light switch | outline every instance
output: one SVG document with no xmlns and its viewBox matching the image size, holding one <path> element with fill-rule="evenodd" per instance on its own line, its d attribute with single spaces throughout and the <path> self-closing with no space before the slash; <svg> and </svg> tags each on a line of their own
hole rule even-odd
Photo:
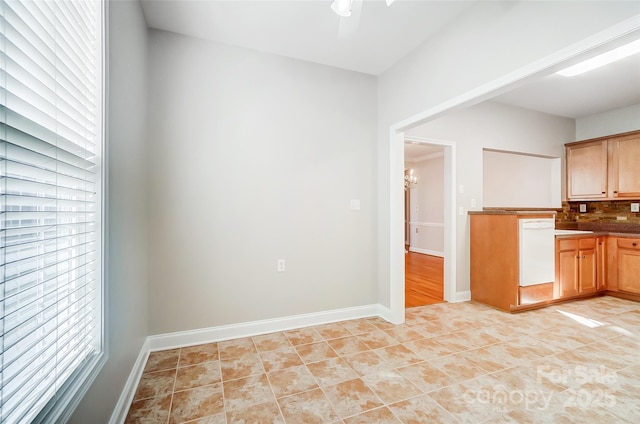
<svg viewBox="0 0 640 424">
<path fill-rule="evenodd" d="M 640 212 L 640 203 L 631 203 L 631 212 Z"/>
<path fill-rule="evenodd" d="M 585 213 L 587 210 L 586 204 L 579 204 L 579 212 L 581 213 Z"/>
<path fill-rule="evenodd" d="M 351 210 L 360 210 L 361 206 L 360 205 L 360 200 L 358 199 L 352 199 L 350 203 L 350 206 Z"/>
</svg>

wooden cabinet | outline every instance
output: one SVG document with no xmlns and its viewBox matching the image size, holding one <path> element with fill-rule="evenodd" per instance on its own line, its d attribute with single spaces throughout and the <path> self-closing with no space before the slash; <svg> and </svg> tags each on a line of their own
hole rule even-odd
<svg viewBox="0 0 640 424">
<path fill-rule="evenodd" d="M 567 144 L 566 145 L 566 166 L 567 196 L 568 200 L 634 199 L 640 199 L 640 169 L 637 165 L 640 161 L 640 131 Z"/>
<path fill-rule="evenodd" d="M 607 197 L 608 159 L 607 139 L 590 142 L 584 142 L 566 145 L 567 198 L 571 199 L 601 199 Z"/>
<path fill-rule="evenodd" d="M 616 254 L 617 270 L 617 290 L 631 293 L 640 294 L 640 239 L 636 238 L 617 238 L 616 243 L 617 250 Z"/>
<path fill-rule="evenodd" d="M 556 284 L 554 297 L 558 299 L 596 292 L 599 289 L 598 284 L 598 248 L 597 237 L 586 237 L 580 238 L 556 239 Z"/>
<path fill-rule="evenodd" d="M 597 279 L 596 277 L 597 290 L 603 290 L 607 288 L 607 274 L 609 266 L 608 267 L 607 244 L 607 236 L 598 236 L 596 242 L 596 259 L 597 263 L 596 268 Z"/>
<path fill-rule="evenodd" d="M 471 299 L 506 311 L 516 310 L 524 303 L 520 301 L 519 270 L 519 233 L 518 218 L 554 218 L 553 213 L 507 214 L 478 213 L 470 213 L 470 281 Z M 541 287 L 528 286 L 526 292 L 526 296 L 539 300 L 546 299 L 547 285 L 550 291 L 552 284 L 541 285 Z"/>
<path fill-rule="evenodd" d="M 609 173 L 610 197 L 624 199 L 628 198 L 632 199 L 636 199 L 640 198 L 640 168 L 638 165 L 640 162 L 640 133 L 627 136 L 609 139 L 608 144 L 609 158 L 610 156 Z"/>
</svg>

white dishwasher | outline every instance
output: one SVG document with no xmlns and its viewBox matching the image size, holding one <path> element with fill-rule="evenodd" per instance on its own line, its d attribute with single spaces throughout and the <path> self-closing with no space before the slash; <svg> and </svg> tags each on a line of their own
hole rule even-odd
<svg viewBox="0 0 640 424">
<path fill-rule="evenodd" d="M 552 218 L 536 218 L 526 219 L 518 219 L 519 225 L 519 286 L 528 286 L 552 282 L 555 280 L 555 220 Z"/>
</svg>

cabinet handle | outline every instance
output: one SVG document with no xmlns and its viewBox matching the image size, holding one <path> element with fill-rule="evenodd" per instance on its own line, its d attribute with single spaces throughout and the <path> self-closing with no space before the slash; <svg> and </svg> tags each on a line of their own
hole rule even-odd
<svg viewBox="0 0 640 424">
<path fill-rule="evenodd" d="M 637 245 L 636 241 L 635 243 L 634 241 L 632 244 L 633 247 L 636 247 Z"/>
<path fill-rule="evenodd" d="M 601 194 L 606 194 L 606 192 L 604 191 L 602 191 Z"/>
<path fill-rule="evenodd" d="M 613 191 L 614 194 L 617 194 L 619 192 L 617 191 Z"/>
</svg>

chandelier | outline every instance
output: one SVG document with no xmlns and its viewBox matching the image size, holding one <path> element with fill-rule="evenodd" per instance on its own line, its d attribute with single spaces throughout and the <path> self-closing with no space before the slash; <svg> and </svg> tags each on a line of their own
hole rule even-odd
<svg viewBox="0 0 640 424">
<path fill-rule="evenodd" d="M 404 173 L 404 190 L 408 190 L 414 187 L 417 183 L 417 178 L 414 174 L 414 170 L 412 169 L 406 169 Z"/>
</svg>

